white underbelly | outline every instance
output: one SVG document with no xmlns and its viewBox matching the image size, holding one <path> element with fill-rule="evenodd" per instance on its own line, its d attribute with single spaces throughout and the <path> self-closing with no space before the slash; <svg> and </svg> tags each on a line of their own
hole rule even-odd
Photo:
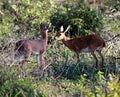
<svg viewBox="0 0 120 97">
<path fill-rule="evenodd" d="M 101 46 L 96 49 L 97 50 L 99 51 L 102 50 L 102 47 Z"/>
<path fill-rule="evenodd" d="M 32 50 L 32 55 L 39 55 L 39 52 L 33 51 Z"/>
<path fill-rule="evenodd" d="M 87 48 L 82 49 L 81 52 L 90 52 L 90 50 L 87 46 Z M 95 50 L 99 50 L 98 51 L 102 49 L 101 45 L 100 47 L 99 47 Z"/>
<path fill-rule="evenodd" d="M 84 48 L 86 49 L 82 49 L 81 52 L 90 52 L 90 49 L 88 48 Z"/>
</svg>

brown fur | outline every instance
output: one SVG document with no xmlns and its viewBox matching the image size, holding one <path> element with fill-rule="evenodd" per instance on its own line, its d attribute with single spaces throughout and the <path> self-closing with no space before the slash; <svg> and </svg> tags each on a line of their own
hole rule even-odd
<svg viewBox="0 0 120 97">
<path fill-rule="evenodd" d="M 95 54 L 95 52 L 96 50 L 101 57 L 102 59 L 102 67 L 103 65 L 104 58 L 101 52 L 103 48 L 104 46 L 105 48 L 105 43 L 101 36 L 96 34 L 90 35 L 80 37 L 72 38 L 74 39 L 69 39 L 69 38 L 65 36 L 64 32 L 61 30 L 62 31 L 58 31 L 56 35 L 56 39 L 58 40 L 62 40 L 62 41 L 69 49 L 73 51 L 77 54 L 77 58 L 79 59 L 79 53 L 83 51 L 86 52 L 90 52 L 94 57 L 96 61 L 96 67 L 98 64 L 98 60 Z"/>
<path fill-rule="evenodd" d="M 35 54 L 36 56 L 36 61 L 38 66 L 41 66 L 42 64 L 42 56 L 45 51 L 47 45 L 48 39 L 48 28 L 44 25 L 42 23 L 41 27 L 42 31 L 41 29 L 41 34 L 42 38 L 39 40 L 21 40 L 17 42 L 16 41 L 14 52 L 15 52 L 14 59 L 15 61 L 18 57 L 19 58 L 20 55 L 23 55 L 24 56 L 24 60 L 23 63 L 27 61 L 29 58 L 31 54 Z M 40 60 L 40 65 L 39 63 Z"/>
</svg>

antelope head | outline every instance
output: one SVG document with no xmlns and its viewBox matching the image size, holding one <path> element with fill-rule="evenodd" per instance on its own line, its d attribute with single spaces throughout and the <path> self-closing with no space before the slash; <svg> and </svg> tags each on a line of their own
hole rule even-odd
<svg viewBox="0 0 120 97">
<path fill-rule="evenodd" d="M 65 33 L 69 30 L 70 26 L 69 25 L 65 31 L 64 30 L 63 26 L 61 26 L 60 29 L 61 30 L 56 33 L 56 38 L 55 36 L 56 40 L 62 40 L 66 38 Z"/>
<path fill-rule="evenodd" d="M 51 26 L 51 22 L 47 27 L 45 24 L 41 23 L 40 25 L 40 29 L 43 31 L 48 31 L 48 30 Z"/>
</svg>

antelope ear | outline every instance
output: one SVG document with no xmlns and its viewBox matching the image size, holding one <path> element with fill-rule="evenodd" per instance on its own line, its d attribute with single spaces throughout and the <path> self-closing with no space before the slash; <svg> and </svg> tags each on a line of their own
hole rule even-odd
<svg viewBox="0 0 120 97">
<path fill-rule="evenodd" d="M 64 30 L 63 26 L 61 26 L 60 29 L 61 32 L 65 31 Z"/>
<path fill-rule="evenodd" d="M 49 22 L 48 28 L 50 28 L 52 24 L 50 23 Z"/>
<path fill-rule="evenodd" d="M 40 29 L 43 29 L 45 26 L 42 22 L 40 25 Z"/>
</svg>

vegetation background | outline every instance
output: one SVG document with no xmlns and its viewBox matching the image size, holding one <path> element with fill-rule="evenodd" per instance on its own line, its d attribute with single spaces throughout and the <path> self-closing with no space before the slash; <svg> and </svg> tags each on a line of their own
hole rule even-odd
<svg viewBox="0 0 120 97">
<path fill-rule="evenodd" d="M 21 0 L 0 0 L 0 97 L 120 97 L 120 0 L 103 0 L 103 4 L 99 8 L 97 11 L 94 7 L 92 8 L 83 4 L 82 0 Z M 66 30 L 68 24 L 72 27 L 66 34 L 67 36 L 71 37 L 76 37 L 82 35 L 86 35 L 96 33 L 100 34 L 106 42 L 106 47 L 103 52 L 105 56 L 105 67 L 102 71 L 94 68 L 94 60 L 90 54 L 86 54 L 82 53 L 80 56 L 81 63 L 76 63 L 76 55 L 72 52 L 59 41 L 54 40 L 55 32 L 59 29 L 62 24 Z M 19 71 L 19 65 L 20 59 L 16 62 L 14 66 L 9 66 L 14 53 L 13 52 L 14 43 L 19 40 L 24 39 L 40 39 L 40 23 L 47 23 L 48 24 L 51 22 L 52 26 L 49 30 L 49 40 L 46 52 L 43 59 L 46 66 L 49 66 L 43 71 L 38 72 L 33 69 L 36 67 L 35 58 L 34 56 L 31 56 L 30 61 L 24 66 L 25 68 L 22 75 Z"/>
</svg>

